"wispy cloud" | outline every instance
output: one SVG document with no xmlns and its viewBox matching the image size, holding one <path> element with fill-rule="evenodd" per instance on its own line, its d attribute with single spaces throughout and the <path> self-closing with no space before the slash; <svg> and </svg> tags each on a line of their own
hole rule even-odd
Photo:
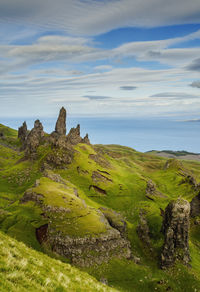
<svg viewBox="0 0 200 292">
<path fill-rule="evenodd" d="M 129 26 L 138 27 L 149 27 L 193 23 L 198 23 L 200 20 L 200 4 L 198 0 L 193 0 L 189 1 L 183 0 L 175 0 L 170 5 L 166 1 L 161 3 L 161 0 L 121 0 L 105 1 L 89 0 L 85 1 L 77 0 L 71 0 L 65 1 L 61 0 L 53 1 L 55 0 L 42 1 L 36 0 L 31 2 L 26 0 L 1 0 L 0 5 L 0 15 L 1 21 L 8 20 L 8 19 L 12 22 L 19 23 L 19 22 L 37 26 L 40 28 L 61 29 L 66 31 L 71 34 L 84 35 L 93 35 L 103 33 L 116 28 Z"/>
<path fill-rule="evenodd" d="M 83 97 L 88 99 L 91 100 L 100 100 L 111 99 L 111 97 L 105 96 L 90 95 L 84 95 Z"/>
<path fill-rule="evenodd" d="M 162 92 L 164 93 L 160 93 L 152 95 L 149 97 L 156 98 L 168 98 L 179 99 L 198 98 L 200 99 L 200 97 L 196 95 L 192 94 L 190 94 L 179 92 Z"/>
<path fill-rule="evenodd" d="M 120 90 L 131 91 L 137 89 L 137 87 L 135 86 L 122 86 L 121 85 Z"/>
</svg>

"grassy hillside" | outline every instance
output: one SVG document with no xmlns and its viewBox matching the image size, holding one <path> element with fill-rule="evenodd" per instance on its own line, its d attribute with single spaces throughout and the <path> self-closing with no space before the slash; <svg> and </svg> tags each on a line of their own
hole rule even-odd
<svg viewBox="0 0 200 292">
<path fill-rule="evenodd" d="M 48 252 L 39 243 L 36 238 L 35 230 L 46 223 L 41 206 L 32 201 L 20 202 L 28 188 L 41 195 L 43 204 L 53 207 L 61 207 L 70 209 L 70 213 L 66 213 L 61 218 L 57 215 L 55 228 L 59 228 L 63 232 L 73 237 L 82 236 L 92 236 L 104 232 L 105 227 L 102 223 L 98 214 L 98 209 L 103 206 L 117 211 L 125 218 L 128 229 L 128 238 L 131 244 L 131 249 L 134 256 L 141 259 L 138 265 L 132 260 L 118 259 L 114 257 L 107 263 L 86 268 L 82 268 L 98 279 L 105 279 L 111 285 L 122 291 L 200 291 L 200 226 L 191 221 L 190 241 L 191 267 L 186 267 L 179 263 L 167 271 L 159 270 L 159 258 L 164 237 L 160 231 L 162 222 L 161 212 L 171 200 L 182 197 L 190 201 L 199 193 L 187 177 L 193 177 L 196 183 L 200 183 L 200 163 L 195 161 L 183 161 L 159 157 L 152 154 L 137 152 L 133 149 L 116 145 L 94 145 L 78 144 L 75 148 L 74 157 L 72 163 L 67 165 L 63 168 L 52 168 L 50 172 L 61 177 L 65 182 L 65 187 L 61 184 L 45 177 L 42 168 L 46 161 L 46 157 L 54 151 L 47 146 L 41 145 L 38 149 L 38 160 L 23 160 L 23 152 L 19 152 L 16 146 L 18 142 L 16 132 L 4 130 L 4 140 L 0 142 L 0 229 L 4 232 L 38 251 Z M 150 231 L 151 250 L 140 240 L 136 231 L 139 221 L 139 214 L 141 209 L 145 212 Z M 156 189 L 155 194 L 147 194 L 148 181 L 152 181 Z M 48 253 L 53 257 L 59 257 L 53 253 Z M 68 261 L 60 256 L 60 260 Z M 39 185 L 34 183 L 39 180 Z"/>
<path fill-rule="evenodd" d="M 64 264 L 58 260 L 53 259 L 41 253 L 35 251 L 29 248 L 24 244 L 13 239 L 0 232 L 0 291 L 11 291 L 15 292 L 36 291 L 58 291 L 56 292 L 73 291 L 75 292 L 80 291 L 117 291 L 98 282 L 93 278 L 87 274 L 76 269 L 68 264 Z"/>
</svg>

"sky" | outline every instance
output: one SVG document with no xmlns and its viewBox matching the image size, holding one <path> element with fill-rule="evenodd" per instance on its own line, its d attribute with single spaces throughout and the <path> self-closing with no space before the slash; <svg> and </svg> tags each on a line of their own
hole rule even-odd
<svg viewBox="0 0 200 292">
<path fill-rule="evenodd" d="M 166 117 L 174 119 L 195 119 L 200 118 L 200 0 L 192 0 L 75 0 L 0 0 L 0 117 L 44 116 L 49 117 L 57 115 L 58 110 L 61 106 L 65 106 L 72 116 L 129 117 Z"/>
</svg>

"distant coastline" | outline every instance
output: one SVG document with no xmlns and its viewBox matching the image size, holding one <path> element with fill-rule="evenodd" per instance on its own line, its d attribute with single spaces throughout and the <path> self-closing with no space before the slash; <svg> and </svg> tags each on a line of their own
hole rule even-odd
<svg viewBox="0 0 200 292">
<path fill-rule="evenodd" d="M 187 160 L 191 160 L 200 161 L 200 153 L 196 153 L 184 151 L 179 151 L 163 150 L 161 151 L 154 150 L 150 151 L 145 152 L 151 154 L 152 154 L 163 157 L 168 158 L 173 158 Z"/>
<path fill-rule="evenodd" d="M 190 120 L 186 120 L 183 122 L 200 122 L 200 119 L 192 119 Z"/>
</svg>

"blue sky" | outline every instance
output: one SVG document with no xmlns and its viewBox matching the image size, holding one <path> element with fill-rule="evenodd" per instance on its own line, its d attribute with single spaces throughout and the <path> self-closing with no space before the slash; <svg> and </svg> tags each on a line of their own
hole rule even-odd
<svg viewBox="0 0 200 292">
<path fill-rule="evenodd" d="M 1 112 L 0 116 L 4 117 L 41 116 L 55 116 L 61 106 L 65 106 L 71 115 L 88 116 L 151 117 L 166 117 L 183 119 L 188 118 L 199 118 L 200 114 L 200 0 L 170 0 L 166 1 L 158 0 L 106 0 L 102 1 L 90 0 L 36 0 L 32 1 L 22 0 L 0 0 L 0 92 Z"/>
</svg>

